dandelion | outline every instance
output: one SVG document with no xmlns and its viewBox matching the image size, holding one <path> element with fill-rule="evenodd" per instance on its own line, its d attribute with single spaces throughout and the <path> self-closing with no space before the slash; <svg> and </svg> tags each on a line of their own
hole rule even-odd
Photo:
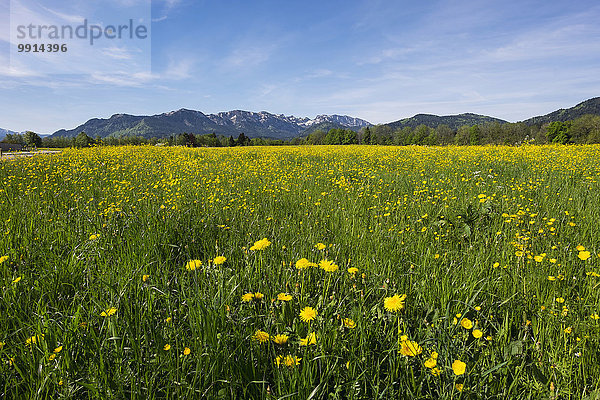
<svg viewBox="0 0 600 400">
<path fill-rule="evenodd" d="M 260 292 L 255 292 L 254 295 L 254 299 L 260 301 L 258 300 L 262 300 L 264 298 L 264 294 Z"/>
<path fill-rule="evenodd" d="M 274 343 L 279 345 L 283 345 L 287 343 L 289 338 L 287 335 L 283 334 L 277 334 L 277 335 L 272 338 L 272 339 Z"/>
<path fill-rule="evenodd" d="M 384 308 L 389 311 L 391 312 L 395 312 L 403 309 L 404 307 L 404 301 L 407 297 L 406 294 L 400 295 L 397 294 L 391 297 L 386 297 L 384 300 Z"/>
<path fill-rule="evenodd" d="M 100 234 L 93 234 L 89 236 L 89 240 L 92 241 L 93 241 L 97 240 L 100 236 Z"/>
<path fill-rule="evenodd" d="M 464 384 L 460 383 L 456 383 L 455 386 L 456 390 L 459 390 L 457 391 L 462 392 L 464 387 Z"/>
<path fill-rule="evenodd" d="M 300 364 L 300 360 L 302 359 L 295 356 L 288 355 L 284 357 L 282 356 L 277 356 L 274 361 L 277 366 L 279 366 L 282 364 L 288 367 L 292 367 Z"/>
<path fill-rule="evenodd" d="M 299 315 L 302 321 L 305 322 L 309 322 L 315 319 L 317 315 L 317 310 L 309 306 L 308 306 L 301 310 Z"/>
<path fill-rule="evenodd" d="M 169 351 L 171 349 L 171 345 L 169 344 L 165 344 L 163 348 L 164 351 Z"/>
<path fill-rule="evenodd" d="M 350 329 L 354 329 L 356 326 L 356 322 L 349 318 L 344 318 L 343 321 L 344 326 Z"/>
<path fill-rule="evenodd" d="M 572 332 L 572 327 L 568 327 L 564 329 L 564 332 L 567 334 L 571 334 Z"/>
<path fill-rule="evenodd" d="M 39 340 L 44 338 L 44 334 L 39 334 L 41 335 L 35 335 L 27 339 L 26 340 L 26 345 L 31 345 L 36 343 L 40 341 Z"/>
<path fill-rule="evenodd" d="M 58 346 L 60 347 L 56 347 L 53 352 L 53 353 L 57 354 L 61 352 L 63 348 L 63 346 Z"/>
<path fill-rule="evenodd" d="M 187 269 L 185 270 L 192 271 L 201 267 L 202 263 L 202 261 L 200 260 L 189 260 L 185 267 Z"/>
<path fill-rule="evenodd" d="M 354 267 L 351 267 L 347 269 L 347 272 L 353 275 L 354 275 L 358 272 L 358 268 Z"/>
<path fill-rule="evenodd" d="M 277 296 L 277 300 L 286 302 L 292 300 L 292 296 L 290 294 L 284 293 L 279 293 Z"/>
<path fill-rule="evenodd" d="M 585 247 L 581 245 L 578 245 L 576 248 L 576 250 L 582 252 L 580 251 L 585 251 Z"/>
<path fill-rule="evenodd" d="M 186 347 L 185 346 L 183 353 L 183 355 L 187 356 L 187 354 L 188 356 L 191 352 L 190 348 Z"/>
<path fill-rule="evenodd" d="M 591 318 L 595 320 L 596 320 L 600 319 L 600 316 L 598 314 L 594 313 L 595 314 L 590 315 Z"/>
<path fill-rule="evenodd" d="M 440 371 L 440 369 L 436 367 L 432 369 L 431 370 L 432 375 L 436 376 L 440 376 L 442 371 L 441 369 Z"/>
<path fill-rule="evenodd" d="M 455 360 L 452 365 L 452 369 L 455 375 L 462 375 L 465 373 L 466 367 L 466 363 L 463 362 L 459 360 Z"/>
<path fill-rule="evenodd" d="M 302 258 L 295 262 L 295 267 L 300 270 L 307 269 L 310 267 L 316 265 L 305 258 Z"/>
<path fill-rule="evenodd" d="M 9 258 L 9 256 L 7 255 L 3 255 L 5 256 L 1 256 L 0 259 L 0 264 L 1 264 L 8 260 Z"/>
<path fill-rule="evenodd" d="M 145 282 L 149 279 L 150 275 L 145 274 L 145 275 L 142 276 L 142 281 Z"/>
<path fill-rule="evenodd" d="M 472 328 L 473 327 L 473 323 L 467 318 L 463 318 L 461 321 L 461 325 L 463 328 L 468 330 Z"/>
<path fill-rule="evenodd" d="M 300 338 L 300 346 L 307 346 L 311 345 L 316 344 L 317 338 L 316 333 L 314 332 L 312 332 L 308 334 L 306 338 Z"/>
<path fill-rule="evenodd" d="M 254 298 L 254 294 L 252 293 L 245 293 L 245 294 L 241 296 L 241 298 L 242 302 L 249 302 Z"/>
<path fill-rule="evenodd" d="M 108 317 L 113 315 L 117 312 L 117 308 L 113 307 L 110 307 L 101 313 L 100 316 L 104 317 Z"/>
<path fill-rule="evenodd" d="M 49 361 L 53 361 L 56 357 L 56 354 L 52 353 L 54 354 L 51 354 L 48 358 Z"/>
<path fill-rule="evenodd" d="M 14 284 L 15 284 L 21 281 L 22 280 L 22 276 L 20 276 L 16 278 L 11 282 Z"/>
<path fill-rule="evenodd" d="M 534 256 L 534 260 L 537 262 L 542 262 L 544 258 L 543 256 L 537 255 L 538 256 Z"/>
<path fill-rule="evenodd" d="M 326 260 L 321 260 L 319 263 L 319 265 L 324 271 L 329 272 L 333 272 L 337 271 L 339 267 L 332 261 L 327 260 L 325 259 Z"/>
<path fill-rule="evenodd" d="M 478 339 L 482 337 L 483 336 L 483 332 L 481 330 L 477 329 L 473 329 L 472 334 L 474 337 Z"/>
<path fill-rule="evenodd" d="M 401 347 L 399 352 L 403 355 L 413 357 L 419 354 L 421 354 L 422 350 L 421 346 L 416 342 L 405 339 L 401 341 Z"/>
<path fill-rule="evenodd" d="M 271 242 L 266 238 L 264 238 L 254 243 L 254 245 L 250 247 L 250 250 L 253 251 L 259 250 L 263 250 L 267 247 L 271 245 Z"/>
<path fill-rule="evenodd" d="M 268 342 L 270 338 L 270 335 L 266 332 L 261 330 L 257 330 L 254 334 L 252 338 L 262 344 Z"/>
<path fill-rule="evenodd" d="M 589 251 L 580 251 L 578 254 L 578 258 L 584 261 L 588 259 L 591 255 Z"/>
<path fill-rule="evenodd" d="M 218 256 L 214 258 L 213 263 L 216 265 L 220 265 L 224 263 L 227 259 L 226 257 L 222 256 Z"/>
<path fill-rule="evenodd" d="M 322 243 L 317 243 L 314 247 L 318 249 L 316 250 L 324 250 L 326 247 L 326 245 Z"/>
<path fill-rule="evenodd" d="M 559 298 L 555 298 L 555 301 L 558 303 L 564 303 L 565 299 L 561 297 L 557 297 Z"/>
</svg>

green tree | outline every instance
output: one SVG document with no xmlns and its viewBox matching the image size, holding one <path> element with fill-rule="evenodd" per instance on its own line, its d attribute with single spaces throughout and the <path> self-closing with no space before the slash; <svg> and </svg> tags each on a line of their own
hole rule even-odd
<svg viewBox="0 0 600 400">
<path fill-rule="evenodd" d="M 39 135 L 32 131 L 27 131 L 23 136 L 24 144 L 28 147 L 33 147 L 38 148 L 36 147 L 41 147 L 42 142 L 42 138 Z"/>
<path fill-rule="evenodd" d="M 570 121 L 564 122 L 556 121 L 551 123 L 547 126 L 546 135 L 549 142 L 554 143 L 566 144 L 570 142 L 571 136 L 569 130 L 571 123 Z"/>
<path fill-rule="evenodd" d="M 84 132 L 83 131 L 75 137 L 74 144 L 76 148 L 90 147 L 93 143 L 94 145 L 94 140 L 90 137 Z"/>
</svg>

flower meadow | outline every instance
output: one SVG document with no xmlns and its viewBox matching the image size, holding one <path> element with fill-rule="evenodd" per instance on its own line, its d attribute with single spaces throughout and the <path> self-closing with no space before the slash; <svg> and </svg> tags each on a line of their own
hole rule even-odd
<svg viewBox="0 0 600 400">
<path fill-rule="evenodd" d="M 0 162 L 0 398 L 111 398 L 308 399 L 412 399 L 597 398 L 600 394 L 600 146 L 424 147 L 335 146 L 216 148 L 98 147 Z"/>
</svg>

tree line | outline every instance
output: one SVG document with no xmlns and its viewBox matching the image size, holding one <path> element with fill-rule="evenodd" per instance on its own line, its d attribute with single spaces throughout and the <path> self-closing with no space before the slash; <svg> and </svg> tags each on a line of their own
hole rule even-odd
<svg viewBox="0 0 600 400">
<path fill-rule="evenodd" d="M 347 145 L 356 144 L 379 145 L 472 145 L 502 144 L 506 145 L 560 143 L 565 144 L 585 144 L 600 143 L 600 115 L 586 115 L 575 119 L 563 122 L 560 121 L 530 126 L 523 123 L 491 123 L 468 126 L 462 126 L 455 130 L 446 125 L 440 125 L 435 128 L 423 125 L 393 129 L 388 125 L 378 125 L 364 128 L 357 132 L 347 129 L 316 130 L 305 137 L 298 137 L 287 141 L 278 139 L 250 138 L 241 132 L 238 137 L 219 135 L 215 133 L 205 134 L 181 133 L 162 138 L 147 138 L 136 136 L 93 138 L 82 132 L 74 137 L 42 137 L 31 131 L 21 134 L 7 134 L 2 142 L 20 144 L 29 148 L 42 147 L 46 148 L 85 147 L 96 145 L 152 145 L 202 147 L 220 147 L 282 145 Z"/>
</svg>

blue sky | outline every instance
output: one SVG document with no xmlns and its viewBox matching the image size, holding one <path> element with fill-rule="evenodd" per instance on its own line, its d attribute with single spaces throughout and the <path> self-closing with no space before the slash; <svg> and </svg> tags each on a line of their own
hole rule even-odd
<svg viewBox="0 0 600 400">
<path fill-rule="evenodd" d="M 121 69 L 62 74 L 48 73 L 41 64 L 22 67 L 7 60 L 11 41 L 10 14 L 19 6 L 44 8 L 51 15 L 76 21 L 79 16 L 110 23 L 121 15 L 88 15 L 90 0 L 68 3 L 58 1 L 0 0 L 0 127 L 18 131 L 25 129 L 47 134 L 61 128 L 71 129 L 93 117 L 106 118 L 115 113 L 155 114 L 183 108 L 196 109 L 208 113 L 238 109 L 313 117 L 318 114 L 344 114 L 362 118 L 374 123 L 384 123 L 422 113 L 444 115 L 471 112 L 516 121 L 568 107 L 600 94 L 600 4 L 596 1 L 459 1 L 348 1 L 231 1 L 153 0 L 151 6 L 151 46 L 139 54 L 151 62 L 148 69 Z M 105 0 L 105 4 L 126 8 L 146 0 Z M 101 62 L 116 62 L 119 57 L 104 57 Z M 56 67 L 70 71 L 66 61 Z"/>
</svg>

